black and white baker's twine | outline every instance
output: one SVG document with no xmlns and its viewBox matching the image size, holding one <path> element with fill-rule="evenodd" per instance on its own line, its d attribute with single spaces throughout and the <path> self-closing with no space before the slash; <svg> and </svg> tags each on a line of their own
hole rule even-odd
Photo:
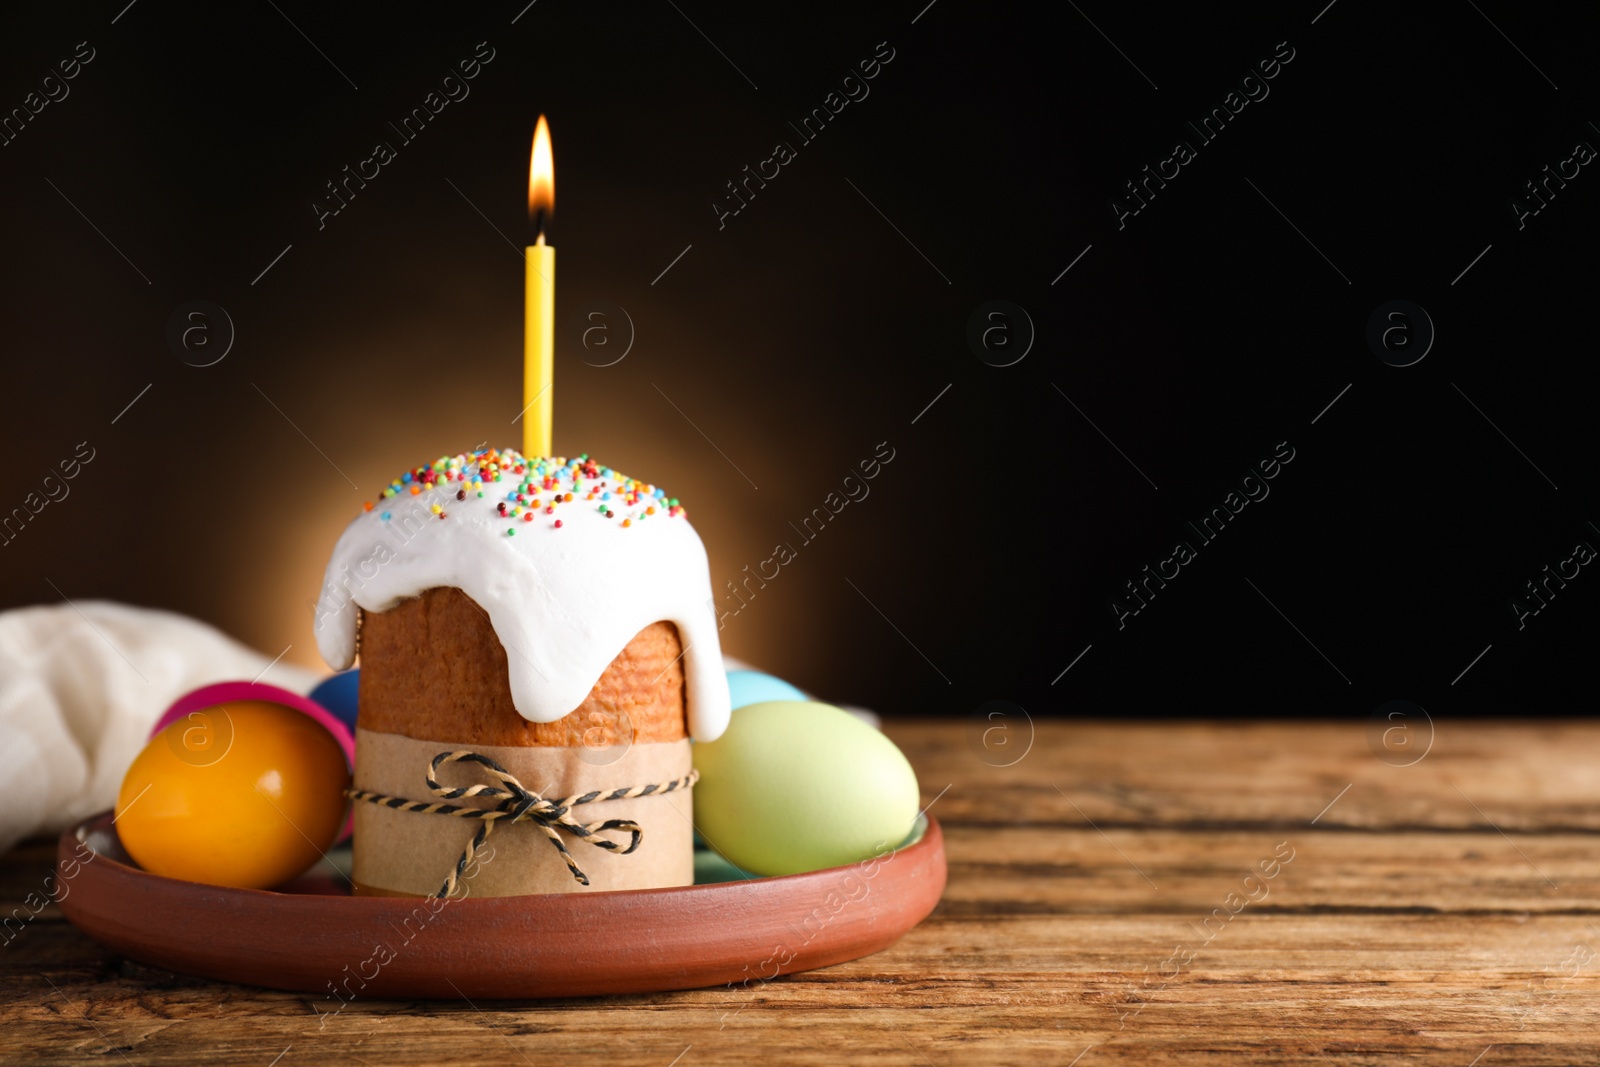
<svg viewBox="0 0 1600 1067">
<path fill-rule="evenodd" d="M 614 819 L 583 824 L 569 817 L 569 810 L 579 805 L 663 794 L 692 787 L 698 778 L 698 770 L 673 781 L 589 792 L 552 801 L 525 788 L 516 777 L 488 756 L 465 750 L 441 752 L 431 760 L 426 775 L 427 788 L 441 801 L 424 802 L 353 789 L 345 790 L 347 797 L 396 810 L 477 819 L 483 822 L 436 894 L 439 899 L 451 896 L 464 873 L 496 824 L 529 821 L 539 826 L 562 857 L 575 879 L 582 885 L 590 885 L 589 879 L 571 856 L 558 831 L 563 831 L 601 849 L 624 855 L 634 852 L 642 841 L 643 829 L 632 820 Z M 436 774 L 442 765 L 455 762 L 478 763 L 505 788 L 479 784 L 458 788 L 445 787 L 437 781 Z M 632 840 L 625 848 L 618 842 L 598 836 L 602 831 L 627 830 Z M 477 807 L 442 802 L 481 797 L 493 801 L 493 807 Z"/>
</svg>

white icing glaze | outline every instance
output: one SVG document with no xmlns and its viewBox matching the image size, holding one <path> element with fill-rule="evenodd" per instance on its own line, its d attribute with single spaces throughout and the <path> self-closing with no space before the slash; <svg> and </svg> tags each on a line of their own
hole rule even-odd
<svg viewBox="0 0 1600 1067">
<path fill-rule="evenodd" d="M 525 477 L 505 469 L 498 482 L 480 474 L 480 460 L 471 454 L 439 461 L 468 481 L 442 480 L 413 496 L 403 483 L 352 522 L 338 540 L 327 568 L 313 631 L 323 657 L 335 670 L 350 667 L 355 657 L 358 608 L 378 613 L 434 587 L 457 587 L 483 608 L 507 653 L 513 706 L 529 721 L 551 723 L 579 706 L 614 657 L 647 625 L 662 620 L 676 624 L 683 642 L 690 734 L 698 741 L 713 741 L 728 726 L 730 703 L 712 601 L 708 560 L 701 540 L 682 514 L 672 515 L 664 499 L 641 492 L 637 504 L 626 503 L 625 476 L 582 477 L 575 490 L 572 466 L 559 467 L 559 489 L 574 496 L 546 513 L 554 491 L 538 488 L 525 495 L 541 500 L 532 521 L 501 516 L 497 508 Z M 611 499 L 585 500 L 588 491 L 602 482 Z M 507 465 L 524 461 L 515 452 L 500 452 Z M 616 514 L 609 518 L 598 509 L 602 502 Z M 482 498 L 471 482 L 482 476 Z"/>
</svg>

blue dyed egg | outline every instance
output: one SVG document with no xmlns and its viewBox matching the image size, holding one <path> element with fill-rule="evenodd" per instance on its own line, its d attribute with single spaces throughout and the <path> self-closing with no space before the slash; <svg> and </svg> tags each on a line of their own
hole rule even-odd
<svg viewBox="0 0 1600 1067">
<path fill-rule="evenodd" d="M 736 670 L 727 672 L 732 708 L 736 709 L 753 704 L 774 701 L 809 701 L 809 697 L 795 686 L 771 675 L 752 670 Z"/>
<path fill-rule="evenodd" d="M 356 726 L 358 707 L 358 697 L 359 669 L 352 669 L 331 676 L 320 683 L 308 694 L 310 700 L 320 705 L 344 723 L 353 733 Z"/>
</svg>

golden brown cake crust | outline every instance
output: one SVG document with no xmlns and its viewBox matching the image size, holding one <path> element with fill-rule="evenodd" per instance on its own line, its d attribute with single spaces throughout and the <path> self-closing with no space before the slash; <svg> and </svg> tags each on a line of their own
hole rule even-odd
<svg viewBox="0 0 1600 1067">
<path fill-rule="evenodd" d="M 382 613 L 361 612 L 359 722 L 365 729 L 426 740 L 512 746 L 601 746 L 625 742 L 628 732 L 637 743 L 676 741 L 687 737 L 681 642 L 677 628 L 669 622 L 655 622 L 641 630 L 608 666 L 581 705 L 563 719 L 549 723 L 529 723 L 515 710 L 510 693 L 507 654 L 483 609 L 458 588 L 433 588 Z"/>
</svg>

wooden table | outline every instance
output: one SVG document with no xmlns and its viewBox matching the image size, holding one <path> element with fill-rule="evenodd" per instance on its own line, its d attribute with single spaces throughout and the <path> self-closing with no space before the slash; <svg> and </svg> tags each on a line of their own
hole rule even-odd
<svg viewBox="0 0 1600 1067">
<path fill-rule="evenodd" d="M 1362 724 L 1040 723 L 1025 757 L 1003 768 L 1027 743 L 1027 725 L 1014 724 L 1009 747 L 986 748 L 964 722 L 891 724 L 945 830 L 951 874 L 944 902 L 924 924 L 883 954 L 757 988 L 533 1003 L 355 1002 L 320 1028 L 307 996 L 222 985 L 152 970 L 102 950 L 47 909 L 0 951 L 0 1059 L 7 1063 L 360 1064 L 633 1064 L 690 1067 L 713 1063 L 1064 1064 L 1241 1063 L 1474 1065 L 1600 1063 L 1600 907 L 1593 835 L 1600 826 L 1600 724 L 1441 723 L 1429 749 L 1424 725 L 1387 750 Z M 0 887 L 7 908 L 41 886 L 54 846 L 32 842 L 6 857 Z"/>
</svg>

